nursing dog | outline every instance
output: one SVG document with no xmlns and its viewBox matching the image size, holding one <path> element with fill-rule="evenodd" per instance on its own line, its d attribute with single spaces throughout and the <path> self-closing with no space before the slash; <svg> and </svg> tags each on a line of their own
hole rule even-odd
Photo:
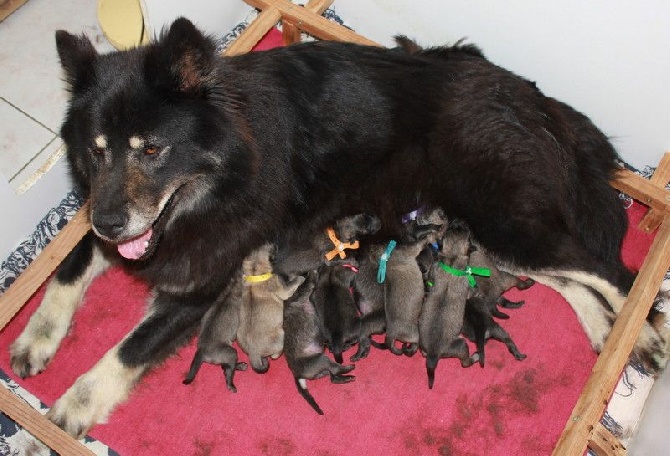
<svg viewBox="0 0 670 456">
<path fill-rule="evenodd" d="M 111 413 L 149 369 L 161 363 L 192 338 L 202 318 L 248 254 L 266 242 L 284 243 L 286 239 L 308 239 L 343 216 L 361 213 L 375 214 L 381 221 L 380 237 L 396 238 L 402 230 L 401 217 L 418 206 L 442 207 L 447 217 L 465 220 L 474 236 L 504 270 L 545 283 L 561 292 L 574 308 L 594 347 L 600 349 L 635 277 L 620 260 L 620 248 L 628 221 L 615 191 L 608 185 L 618 157 L 605 136 L 583 115 L 540 92 L 534 84 L 489 62 L 472 46 L 461 45 L 408 52 L 336 42 L 314 42 L 232 57 L 218 56 L 214 43 L 185 19 L 177 19 L 154 43 L 138 48 L 99 56 L 87 38 L 57 31 L 56 46 L 72 96 L 61 131 L 74 181 L 90 203 L 91 234 L 72 252 L 50 284 L 43 303 L 10 350 L 13 370 L 23 377 L 40 373 L 57 351 L 88 282 L 108 264 L 97 244 L 111 245 L 128 269 L 153 287 L 147 313 L 137 326 L 53 404 L 47 417 L 73 436 L 80 436 Z M 634 353 L 654 368 L 662 355 L 660 336 L 648 325 Z"/>
</svg>

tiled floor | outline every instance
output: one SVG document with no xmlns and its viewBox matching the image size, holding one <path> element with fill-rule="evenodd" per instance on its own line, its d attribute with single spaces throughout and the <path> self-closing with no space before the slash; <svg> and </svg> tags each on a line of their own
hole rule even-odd
<svg viewBox="0 0 670 456">
<path fill-rule="evenodd" d="M 68 0 L 56 2 L 47 0 L 30 0 L 0 24 L 0 118 L 2 122 L 0 133 L 0 171 L 16 190 L 54 154 L 58 151 L 62 144 L 57 134 L 66 105 L 67 95 L 62 81 L 54 39 L 54 30 L 66 29 L 74 33 L 86 33 L 92 40 L 97 49 L 102 52 L 111 50 L 98 25 L 96 17 L 97 2 L 93 0 Z"/>
<path fill-rule="evenodd" d="M 59 153 L 62 144 L 57 134 L 66 103 L 66 96 L 54 43 L 54 30 L 65 29 L 75 33 L 84 33 L 91 38 L 99 51 L 104 52 L 113 49 L 104 37 L 96 20 L 97 1 L 91 0 L 29 0 L 25 5 L 0 24 L 0 173 L 6 177 L 15 190 L 21 188 L 34 172 L 45 165 L 49 158 Z M 652 392 L 640 431 L 631 445 L 629 454 L 636 456 L 658 456 L 670 454 L 670 446 L 666 438 L 666 429 L 670 415 L 670 371 L 657 382 Z"/>
</svg>

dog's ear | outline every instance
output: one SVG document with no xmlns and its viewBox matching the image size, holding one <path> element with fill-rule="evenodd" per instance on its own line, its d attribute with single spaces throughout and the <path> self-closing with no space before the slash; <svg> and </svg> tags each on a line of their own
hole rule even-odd
<svg viewBox="0 0 670 456">
<path fill-rule="evenodd" d="M 55 35 L 57 49 L 61 64 L 64 71 L 66 80 L 72 92 L 76 92 L 81 90 L 91 83 L 94 76 L 93 64 L 98 55 L 97 52 L 88 38 L 83 35 L 79 36 L 73 35 L 63 30 L 58 30 Z"/>
<path fill-rule="evenodd" d="M 202 33 L 187 18 L 179 18 L 172 23 L 168 30 L 163 32 L 157 43 L 150 48 L 146 59 L 145 72 L 147 82 L 160 89 L 191 96 L 200 96 L 212 82 L 212 75 L 215 70 L 215 56 L 216 48 L 214 42 Z"/>
</svg>

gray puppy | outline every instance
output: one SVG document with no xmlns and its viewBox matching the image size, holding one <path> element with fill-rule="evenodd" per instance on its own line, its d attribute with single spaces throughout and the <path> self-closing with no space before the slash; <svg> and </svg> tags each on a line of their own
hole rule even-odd
<svg viewBox="0 0 670 456">
<path fill-rule="evenodd" d="M 458 357 L 463 367 L 468 367 L 473 364 L 468 347 L 464 339 L 459 337 L 463 324 L 466 302 L 471 292 L 469 281 L 465 275 L 455 275 L 449 270 L 457 270 L 464 271 L 468 265 L 469 260 L 470 234 L 466 226 L 457 221 L 452 223 L 443 240 L 442 250 L 439 256 L 439 261 L 431 266 L 432 286 L 424 302 L 419 319 L 420 348 L 426 359 L 426 366 L 429 389 L 433 387 L 436 367 L 440 358 Z"/>
<path fill-rule="evenodd" d="M 357 351 L 350 359 L 354 362 L 368 356 L 371 344 L 371 335 L 385 333 L 386 327 L 385 300 L 385 285 L 377 281 L 378 265 L 379 258 L 383 253 L 386 246 L 373 244 L 363 247 L 359 254 L 359 271 L 354 280 L 354 289 L 356 302 L 360 313 L 360 324 L 359 343 Z"/>
<path fill-rule="evenodd" d="M 314 305 L 310 298 L 317 281 L 317 273 L 314 271 L 309 274 L 307 279 L 298 289 L 295 294 L 284 303 L 284 329 L 285 333 L 284 346 L 284 355 L 295 380 L 296 386 L 300 394 L 318 414 L 323 415 L 323 412 L 307 388 L 307 380 L 316 379 L 329 375 L 333 383 L 346 383 L 354 380 L 355 376 L 347 375 L 355 366 L 351 365 L 344 366 L 329 359 L 324 353 L 324 340 Z"/>
<path fill-rule="evenodd" d="M 485 354 L 484 347 L 488 339 L 494 339 L 504 343 L 512 355 L 518 360 L 526 359 L 526 355 L 520 352 L 507 331 L 496 322 L 493 317 L 510 318 L 498 310 L 498 305 L 508 308 L 517 308 L 524 304 L 524 301 L 514 302 L 508 300 L 501 295 L 514 286 L 522 290 L 534 285 L 534 281 L 530 279 L 523 280 L 506 272 L 499 270 L 493 260 L 482 249 L 477 249 L 471 252 L 469 261 L 470 265 L 488 268 L 490 272 L 490 277 L 484 277 L 477 280 L 477 287 L 473 295 L 467 300 L 462 331 L 463 335 L 474 342 L 477 347 L 477 357 L 482 368 L 485 362 Z"/>
<path fill-rule="evenodd" d="M 383 254 L 386 258 L 384 285 L 384 304 L 386 320 L 386 336 L 384 344 L 370 343 L 379 348 L 385 348 L 397 355 L 404 354 L 408 356 L 413 356 L 419 348 L 419 318 L 425 293 L 423 274 L 416 259 L 428 244 L 435 242 L 437 236 L 442 234 L 447 220 L 439 209 L 427 212 L 424 222 L 418 220 L 406 226 L 405 240 L 411 241 L 405 244 L 399 244 L 392 250 L 390 242 Z M 380 257 L 379 272 L 383 270 L 384 257 Z M 402 342 L 402 349 L 396 346 L 397 341 Z M 382 280 L 381 274 L 378 279 Z"/>
<path fill-rule="evenodd" d="M 243 288 L 241 270 L 233 276 L 230 283 L 222 293 L 214 304 L 203 317 L 197 345 L 197 350 L 183 384 L 191 384 L 204 362 L 221 365 L 225 376 L 227 388 L 233 392 L 238 392 L 233 382 L 235 370 L 246 370 L 248 364 L 237 361 L 238 355 L 236 350 L 232 345 L 236 337 L 239 323 L 239 316 Z"/>
<path fill-rule="evenodd" d="M 322 265 L 319 269 L 319 275 L 317 283 L 312 295 L 312 299 L 318 316 L 322 324 L 321 329 L 326 345 L 334 356 L 335 362 L 343 363 L 343 357 L 342 353 L 357 343 L 360 335 L 361 320 L 352 291 L 354 279 L 358 270 L 355 261 L 350 261 L 345 264 L 332 266 Z"/>
<path fill-rule="evenodd" d="M 308 245 L 304 245 L 302 239 L 289 243 L 281 248 L 273 265 L 275 273 L 290 276 L 306 273 L 317 269 L 324 264 L 335 264 L 343 262 L 348 255 L 348 251 L 362 236 L 373 234 L 379 230 L 381 224 L 379 218 L 364 213 L 346 217 L 337 221 L 330 231 L 326 230 L 313 236 Z"/>
<path fill-rule="evenodd" d="M 288 280 L 272 273 L 271 258 L 274 247 L 269 243 L 254 252 L 245 259 L 242 266 L 244 278 L 243 296 L 240 312 L 240 322 L 237 332 L 237 338 L 240 348 L 248 355 L 250 364 L 253 370 L 258 373 L 265 373 L 269 368 L 269 358 L 275 359 L 279 357 L 283 350 L 284 339 L 283 318 L 283 302 L 290 297 L 304 280 L 303 276 L 296 276 Z"/>
</svg>

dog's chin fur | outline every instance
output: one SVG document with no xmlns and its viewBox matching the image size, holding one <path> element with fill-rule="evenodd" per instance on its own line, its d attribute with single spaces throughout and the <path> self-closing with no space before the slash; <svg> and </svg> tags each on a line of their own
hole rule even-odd
<svg viewBox="0 0 670 456">
<path fill-rule="evenodd" d="M 155 220 L 156 238 L 142 261 L 127 262 L 130 269 L 154 288 L 150 313 L 104 360 L 102 366 L 114 366 L 107 381 L 125 385 L 107 400 L 99 391 L 87 391 L 99 410 L 81 411 L 71 392 L 56 402 L 51 418 L 68 431 L 80 434 L 113 409 L 143 372 L 164 360 L 190 339 L 199 322 L 247 255 L 266 242 L 284 245 L 295 239 L 306 239 L 343 216 L 366 213 L 381 219 L 378 240 L 402 235 L 401 216 L 421 206 L 442 208 L 448 218 L 466 221 L 478 245 L 520 275 L 537 277 L 568 291 L 596 288 L 605 298 L 625 296 L 634 278 L 620 260 L 621 243 L 627 228 L 627 216 L 609 182 L 618 157 L 605 136 L 585 116 L 557 100 L 544 96 L 532 83 L 488 62 L 474 45 L 461 45 L 423 50 L 403 39 L 395 50 L 332 42 L 308 43 L 233 57 L 218 56 L 213 42 L 185 19 L 178 19 L 148 46 L 99 56 L 88 39 L 59 31 L 56 35 L 57 48 L 72 97 L 61 132 L 74 179 L 95 208 L 92 220 L 100 234 L 109 238 L 128 228 L 129 212 L 157 214 L 162 197 L 186 182 Z M 42 322 L 31 322 L 11 363 L 15 371 L 32 375 L 31 359 L 43 359 L 39 346 L 48 346 L 50 357 L 60 342 L 32 340 Z M 582 317 L 599 323 L 585 324 L 596 347 L 610 329 L 609 311 L 590 299 L 588 312 L 573 302 Z M 73 260 L 63 267 L 53 286 L 57 288 L 91 278 Z M 647 361 L 660 352 L 661 338 L 653 333 L 637 350 Z M 76 385 L 97 385 L 102 368 L 81 376 Z M 45 298 L 41 315 L 56 315 L 59 304 Z M 578 300 L 583 293 L 565 292 L 567 299 Z M 547 273 L 561 270 L 561 278 Z M 609 305 L 617 313 L 619 302 Z"/>
</svg>

